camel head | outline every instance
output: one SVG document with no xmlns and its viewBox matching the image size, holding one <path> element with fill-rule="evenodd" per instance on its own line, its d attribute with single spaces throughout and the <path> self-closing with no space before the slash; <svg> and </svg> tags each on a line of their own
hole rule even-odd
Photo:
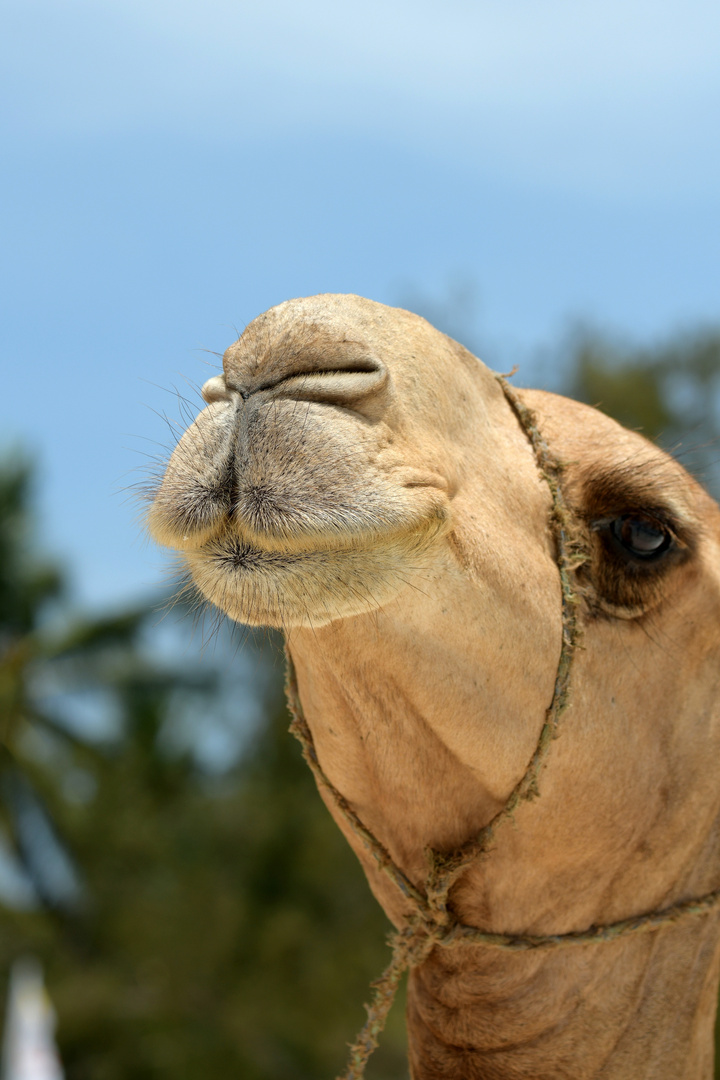
<svg viewBox="0 0 720 1080">
<path fill-rule="evenodd" d="M 207 406 L 179 441 L 152 502 L 148 527 L 157 541 L 179 551 L 200 593 L 234 620 L 284 629 L 328 806 L 359 856 L 374 892 L 399 929 L 417 916 L 414 902 L 381 867 L 342 805 L 364 825 L 421 898 L 428 896 L 428 851 L 451 853 L 479 834 L 502 809 L 531 762 L 556 684 L 563 629 L 553 497 L 523 423 L 497 378 L 471 354 L 415 315 L 352 296 L 329 295 L 285 302 L 256 319 L 223 356 L 223 372 L 202 387 Z M 667 908 L 720 889 L 720 514 L 716 505 L 676 461 L 592 408 L 540 391 L 521 391 L 517 398 L 562 470 L 560 484 L 569 515 L 563 525 L 582 644 L 573 661 L 570 704 L 538 785 L 540 798 L 519 807 L 514 821 L 451 881 L 446 908 L 460 925 L 503 935 L 572 935 Z M 632 937 L 562 948 L 502 952 L 471 941 L 428 949 L 411 972 L 408 1007 L 411 1064 L 415 1078 L 710 1077 L 718 965 L 718 917 L 714 909 Z"/>
</svg>

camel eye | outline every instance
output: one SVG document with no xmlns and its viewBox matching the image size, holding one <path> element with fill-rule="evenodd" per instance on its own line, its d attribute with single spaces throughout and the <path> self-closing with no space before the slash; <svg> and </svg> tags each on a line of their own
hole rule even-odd
<svg viewBox="0 0 720 1080">
<path fill-rule="evenodd" d="M 671 532 L 664 526 L 652 518 L 640 516 L 626 515 L 613 520 L 610 526 L 610 533 L 616 544 L 620 546 L 625 554 L 633 559 L 647 561 L 657 559 L 663 555 L 673 546 L 674 538 Z"/>
<path fill-rule="evenodd" d="M 643 494 L 620 491 L 611 494 L 612 500 L 606 515 L 586 518 L 592 537 L 587 552 L 586 562 L 578 568 L 579 579 L 588 590 L 590 610 L 615 618 L 632 619 L 638 618 L 668 597 L 673 582 L 681 580 L 673 571 L 692 558 L 695 548 L 694 540 L 687 523 L 667 506 L 642 499 Z"/>
</svg>

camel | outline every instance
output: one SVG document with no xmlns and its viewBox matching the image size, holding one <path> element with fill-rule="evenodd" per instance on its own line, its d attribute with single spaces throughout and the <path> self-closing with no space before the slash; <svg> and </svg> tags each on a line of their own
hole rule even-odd
<svg viewBox="0 0 720 1080">
<path fill-rule="evenodd" d="M 720 511 L 698 483 L 671 457 L 591 407 L 543 391 L 511 391 L 476 357 L 416 315 L 353 296 L 325 295 L 284 302 L 254 320 L 223 356 L 223 372 L 202 387 L 206 406 L 179 441 L 153 499 L 148 526 L 157 541 L 179 551 L 200 593 L 235 621 L 282 628 L 291 664 L 291 702 L 325 801 L 363 866 L 371 888 L 398 931 L 397 945 L 410 969 L 406 1018 L 413 1080 L 699 1079 L 713 1076 L 713 1031 L 720 966 L 720 783 Z M 459 850 L 473 855 L 456 862 L 439 893 L 437 871 Z"/>
</svg>

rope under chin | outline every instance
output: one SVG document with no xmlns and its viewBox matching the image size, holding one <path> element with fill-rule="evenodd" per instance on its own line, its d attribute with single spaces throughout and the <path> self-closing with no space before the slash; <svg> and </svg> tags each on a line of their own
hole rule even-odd
<svg viewBox="0 0 720 1080">
<path fill-rule="evenodd" d="M 550 528 L 555 541 L 561 591 L 562 641 L 553 694 L 534 752 L 524 774 L 499 812 L 476 835 L 452 853 L 427 849 L 429 869 L 423 888 L 416 887 L 323 772 L 300 701 L 294 665 L 286 649 L 286 691 L 292 719 L 290 730 L 301 743 L 303 754 L 319 786 L 328 792 L 337 808 L 374 859 L 416 909 L 404 927 L 390 935 L 391 961 L 378 979 L 373 983 L 367 1021 L 351 1046 L 348 1067 L 341 1080 L 362 1080 L 369 1057 L 376 1047 L 404 971 L 421 964 L 435 946 L 448 947 L 462 943 L 512 951 L 557 948 L 611 941 L 632 933 L 649 932 L 685 916 L 706 914 L 720 906 L 720 889 L 693 900 L 610 924 L 591 927 L 585 931 L 554 935 L 512 935 L 492 933 L 462 924 L 448 907 L 450 888 L 470 864 L 487 852 L 500 826 L 513 816 L 519 805 L 539 796 L 538 780 L 553 741 L 560 733 L 560 722 L 568 704 L 570 673 L 579 635 L 577 612 L 578 600 L 572 588 L 571 574 L 575 565 L 566 532 L 569 519 L 560 484 L 562 465 L 552 456 L 531 412 L 502 376 L 496 376 L 508 401 L 532 447 L 540 474 L 547 483 L 551 494 Z"/>
</svg>

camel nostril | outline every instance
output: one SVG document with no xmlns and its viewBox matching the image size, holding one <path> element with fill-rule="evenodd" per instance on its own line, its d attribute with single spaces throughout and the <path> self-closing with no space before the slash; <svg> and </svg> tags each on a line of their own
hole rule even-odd
<svg viewBox="0 0 720 1080">
<path fill-rule="evenodd" d="M 222 400 L 230 400 L 231 395 L 226 385 L 225 379 L 223 375 L 219 375 L 211 378 L 205 382 L 201 389 L 202 396 L 205 402 L 209 404 Z"/>
<path fill-rule="evenodd" d="M 340 405 L 354 406 L 365 399 L 376 398 L 386 385 L 388 378 L 387 370 L 381 362 L 371 357 L 334 362 L 325 358 L 323 363 L 315 365 L 308 363 L 308 367 L 289 371 L 271 387 L 274 396 L 289 397 L 298 400 Z"/>
<path fill-rule="evenodd" d="M 351 342 L 333 342 L 322 348 L 315 346 L 286 352 L 281 350 L 260 360 L 256 357 L 236 356 L 230 351 L 224 358 L 224 383 L 210 380 L 206 387 L 213 400 L 238 395 L 246 400 L 257 395 L 263 401 L 286 399 L 345 407 L 368 416 L 379 416 L 387 403 L 387 394 L 390 378 L 386 366 L 368 350 Z"/>
</svg>

